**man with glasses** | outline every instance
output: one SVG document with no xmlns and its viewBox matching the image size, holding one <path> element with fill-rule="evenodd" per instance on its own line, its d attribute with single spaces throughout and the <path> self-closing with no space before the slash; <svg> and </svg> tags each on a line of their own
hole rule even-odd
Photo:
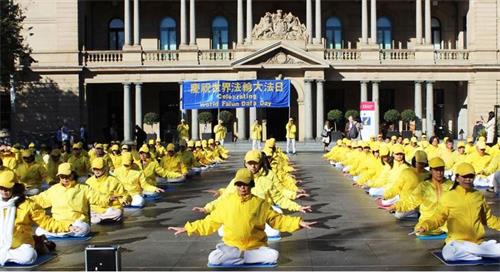
<svg viewBox="0 0 500 272">
<path fill-rule="evenodd" d="M 66 223 L 79 228 L 75 231 L 57 233 L 49 232 L 39 226 L 35 232 L 37 236 L 45 235 L 49 237 L 66 237 L 70 236 L 77 237 L 84 237 L 90 233 L 89 205 L 95 205 L 104 206 L 108 205 L 114 199 L 98 193 L 87 186 L 78 183 L 75 179 L 75 174 L 70 163 L 63 163 L 59 165 L 57 172 L 58 184 L 54 185 L 47 190 L 31 198 L 32 200 L 43 208 L 51 208 L 52 217 L 58 221 Z"/>
</svg>

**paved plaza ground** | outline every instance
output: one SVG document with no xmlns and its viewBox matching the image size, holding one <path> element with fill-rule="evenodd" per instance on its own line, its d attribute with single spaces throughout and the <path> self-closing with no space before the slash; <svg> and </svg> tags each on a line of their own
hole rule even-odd
<svg viewBox="0 0 500 272">
<path fill-rule="evenodd" d="M 318 151 L 293 155 L 292 160 L 299 170 L 298 175 L 304 182 L 303 187 L 313 195 L 299 202 L 313 206 L 313 213 L 305 215 L 306 220 L 316 220 L 320 222 L 313 230 L 302 230 L 292 234 L 285 234 L 281 241 L 271 242 L 270 246 L 280 251 L 279 266 L 272 270 L 499 270 L 499 266 L 476 266 L 448 267 L 432 256 L 430 251 L 442 247 L 444 241 L 420 241 L 409 235 L 415 222 L 409 221 L 398 222 L 387 212 L 377 209 L 374 201 L 361 190 L 353 188 L 350 181 L 324 161 Z M 209 237 L 198 237 L 176 236 L 166 230 L 168 226 L 181 226 L 187 221 L 202 218 L 202 215 L 191 211 L 193 206 L 202 206 L 212 199 L 211 195 L 201 191 L 225 186 L 235 173 L 235 169 L 242 166 L 243 153 L 234 153 L 225 164 L 202 175 L 174 188 L 174 190 L 163 194 L 163 200 L 149 204 L 145 209 L 128 212 L 122 225 L 94 226 L 92 231 L 97 233 L 90 241 L 80 242 L 58 242 L 57 247 L 58 258 L 36 269 L 41 270 L 84 270 L 84 248 L 88 245 L 120 245 L 122 249 L 122 269 L 127 270 L 207 270 L 207 257 L 220 238 L 215 234 Z M 492 198 L 492 193 L 487 194 L 495 215 L 500 215 L 499 200 Z M 500 240 L 499 233 L 488 231 L 488 238 Z"/>
</svg>

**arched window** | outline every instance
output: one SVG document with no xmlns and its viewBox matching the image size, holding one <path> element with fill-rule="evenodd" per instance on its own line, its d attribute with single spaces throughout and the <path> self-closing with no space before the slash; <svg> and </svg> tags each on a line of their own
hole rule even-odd
<svg viewBox="0 0 500 272">
<path fill-rule="evenodd" d="M 392 25 L 390 21 L 387 17 L 380 17 L 377 21 L 377 41 L 380 47 L 384 49 L 389 49 L 391 48 L 392 40 Z"/>
<path fill-rule="evenodd" d="M 229 39 L 228 22 L 225 18 L 221 16 L 218 16 L 213 19 L 212 26 L 212 49 L 228 49 Z"/>
<path fill-rule="evenodd" d="M 110 21 L 108 27 L 108 33 L 109 41 L 108 48 L 111 50 L 120 50 L 123 48 L 124 42 L 124 24 L 122 19 L 115 18 Z"/>
<path fill-rule="evenodd" d="M 160 26 L 160 50 L 176 50 L 177 48 L 176 33 L 176 24 L 175 20 L 170 17 L 166 17 L 161 21 Z"/>
<path fill-rule="evenodd" d="M 337 18 L 339 17 L 330 17 L 326 22 L 326 30 L 327 48 L 332 49 L 338 49 L 342 48 L 342 28 L 341 21 Z"/>
<path fill-rule="evenodd" d="M 431 25 L 432 41 L 431 41 L 434 47 L 434 49 L 441 49 L 441 24 L 438 18 L 433 17 L 431 21 Z"/>
</svg>

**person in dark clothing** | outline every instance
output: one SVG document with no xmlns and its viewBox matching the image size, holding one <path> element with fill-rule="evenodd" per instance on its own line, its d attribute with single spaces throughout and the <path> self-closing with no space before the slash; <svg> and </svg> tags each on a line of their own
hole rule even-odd
<svg viewBox="0 0 500 272">
<path fill-rule="evenodd" d="M 135 127 L 135 132 L 137 147 L 141 147 L 146 140 L 147 136 L 146 132 L 139 126 L 137 124 Z"/>
</svg>

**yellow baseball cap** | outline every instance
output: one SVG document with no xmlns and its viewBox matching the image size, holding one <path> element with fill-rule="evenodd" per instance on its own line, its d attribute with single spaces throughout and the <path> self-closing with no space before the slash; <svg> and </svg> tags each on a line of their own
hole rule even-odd
<svg viewBox="0 0 500 272">
<path fill-rule="evenodd" d="M 191 140 L 187 142 L 187 146 L 190 147 L 194 147 L 194 142 L 195 141 Z"/>
<path fill-rule="evenodd" d="M 417 143 L 418 142 L 416 137 L 414 136 L 412 137 L 411 137 L 410 141 L 413 143 Z"/>
<path fill-rule="evenodd" d="M 215 140 L 211 138 L 211 139 L 208 140 L 208 144 L 215 144 Z"/>
<path fill-rule="evenodd" d="M 391 135 L 391 140 L 397 140 L 397 136 L 393 135 L 392 137 Z"/>
<path fill-rule="evenodd" d="M 113 151 L 118 151 L 119 150 L 119 146 L 115 144 L 111 147 L 112 152 Z"/>
<path fill-rule="evenodd" d="M 98 143 L 98 144 L 95 145 L 95 149 L 103 149 L 103 144 Z"/>
<path fill-rule="evenodd" d="M 245 162 L 249 162 L 251 161 L 256 162 L 260 162 L 261 158 L 261 153 L 259 151 L 255 150 L 251 150 L 246 153 L 245 158 L 244 157 Z"/>
<path fill-rule="evenodd" d="M 455 173 L 459 175 L 460 176 L 473 175 L 475 174 L 475 170 L 473 166 L 471 164 L 464 162 L 461 163 L 457 165 Z"/>
<path fill-rule="evenodd" d="M 103 158 L 99 158 L 101 157 L 97 158 L 96 158 L 92 161 L 91 166 L 92 169 L 103 169 L 105 164 Z"/>
<path fill-rule="evenodd" d="M 61 175 L 65 175 L 67 176 L 71 174 L 72 170 L 71 168 L 72 168 L 70 163 L 63 163 L 58 166 L 58 171 L 56 175 L 57 176 Z"/>
<path fill-rule="evenodd" d="M 78 149 L 82 148 L 82 144 L 79 142 L 78 143 L 74 143 L 72 147 L 74 149 Z"/>
<path fill-rule="evenodd" d="M 414 157 L 416 162 L 419 163 L 428 163 L 428 160 L 426 152 L 421 150 L 417 150 L 415 153 Z"/>
<path fill-rule="evenodd" d="M 275 146 L 275 142 L 276 142 L 275 138 L 271 138 L 267 140 L 266 139 L 265 146 L 271 147 L 271 148 Z"/>
<path fill-rule="evenodd" d="M 30 150 L 23 150 L 21 153 L 22 157 L 31 157 L 33 154 L 34 153 Z"/>
<path fill-rule="evenodd" d="M 236 183 L 243 183 L 249 185 L 253 179 L 253 174 L 246 168 L 240 168 L 236 173 L 235 178 L 234 176 L 235 184 L 236 186 Z"/>
<path fill-rule="evenodd" d="M 394 154 L 403 153 L 404 155 L 404 150 L 403 146 L 399 144 L 394 144 L 396 145 L 393 145 L 392 149 L 392 153 Z"/>
<path fill-rule="evenodd" d="M 384 146 L 380 147 L 379 151 L 379 155 L 382 156 L 388 156 L 389 154 L 389 149 L 386 145 L 382 145 Z"/>
<path fill-rule="evenodd" d="M 161 139 L 156 139 L 156 143 L 161 143 Z"/>
<path fill-rule="evenodd" d="M 472 137 L 467 137 L 467 143 L 473 143 L 474 141 Z"/>
<path fill-rule="evenodd" d="M 195 147 L 202 147 L 202 145 L 201 140 L 200 142 L 199 140 L 195 142 Z"/>
<path fill-rule="evenodd" d="M 129 152 L 124 152 L 121 157 L 122 159 L 122 164 L 124 165 L 128 165 L 132 163 L 133 159 L 133 157 L 131 153 Z"/>
<path fill-rule="evenodd" d="M 486 140 L 487 139 L 483 136 L 480 136 L 478 139 L 479 142 L 485 142 Z"/>
<path fill-rule="evenodd" d="M 483 150 L 487 149 L 486 148 L 486 144 L 482 141 L 479 141 L 476 145 L 478 149 Z"/>
<path fill-rule="evenodd" d="M 458 142 L 457 147 L 458 148 L 465 147 L 465 143 L 463 141 L 459 141 L 461 142 Z"/>
<path fill-rule="evenodd" d="M 432 168 L 437 168 L 444 167 L 445 165 L 444 161 L 439 157 L 435 157 L 430 160 L 429 161 L 429 167 Z"/>
<path fill-rule="evenodd" d="M 341 145 L 342 143 L 342 139 L 341 141 L 340 139 L 336 141 L 336 145 Z"/>
<path fill-rule="evenodd" d="M 154 145 L 155 144 L 155 140 L 154 139 L 150 139 L 148 142 L 149 145 Z"/>
<path fill-rule="evenodd" d="M 403 141 L 403 144 L 409 144 L 410 142 L 411 141 L 407 138 L 406 137 Z"/>
<path fill-rule="evenodd" d="M 129 148 L 129 146 L 125 144 L 121 146 L 121 149 L 125 149 L 128 150 Z"/>
<path fill-rule="evenodd" d="M 272 157 L 273 153 L 273 151 L 270 147 L 266 147 L 261 151 L 264 152 L 267 157 Z"/>
<path fill-rule="evenodd" d="M 371 144 L 371 150 L 374 151 L 379 151 L 380 149 L 380 144 L 377 143 L 379 142 L 373 142 L 375 143 Z"/>
<path fill-rule="evenodd" d="M 139 150 L 139 153 L 148 153 L 150 152 L 148 147 L 147 145 L 143 145 Z"/>
<path fill-rule="evenodd" d="M 35 144 L 34 143 L 30 143 L 28 146 L 28 148 L 35 148 Z"/>
<path fill-rule="evenodd" d="M 6 171 L 2 171 L 0 174 L 0 187 L 11 189 L 14 185 L 16 182 L 16 177 L 13 171 L 7 170 Z"/>
<path fill-rule="evenodd" d="M 166 150 L 167 152 L 172 151 L 176 150 L 175 149 L 175 147 L 173 143 L 169 143 L 166 148 Z"/>
</svg>

